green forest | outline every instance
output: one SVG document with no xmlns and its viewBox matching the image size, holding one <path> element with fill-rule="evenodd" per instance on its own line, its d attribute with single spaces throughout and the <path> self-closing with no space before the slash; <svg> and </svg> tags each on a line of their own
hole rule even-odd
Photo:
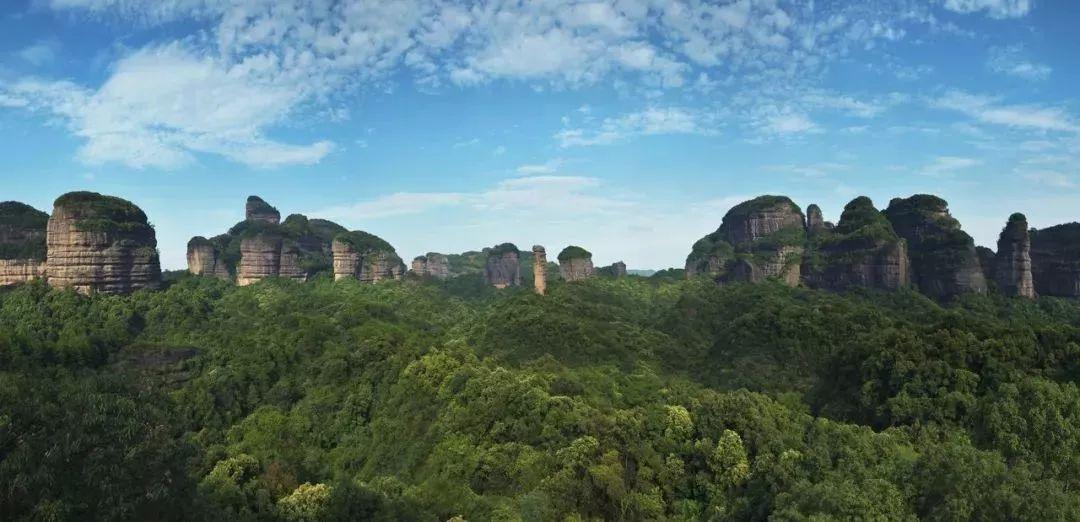
<svg viewBox="0 0 1080 522">
<path fill-rule="evenodd" d="M 210 520 L 325 521 L 334 520 L 503 521 L 672 520 L 1077 520 L 1080 508 L 1080 302 L 1046 297 L 1032 301 L 971 294 L 941 305 L 913 291 L 831 293 L 775 283 L 718 285 L 664 274 L 655 277 L 597 278 L 578 283 L 552 282 L 545 297 L 524 289 L 494 290 L 472 275 L 445 281 L 412 279 L 371 284 L 320 276 L 306 283 L 270 279 L 243 288 L 214 278 L 179 277 L 160 292 L 85 296 L 33 282 L 0 291 L 0 520 Z"/>
</svg>

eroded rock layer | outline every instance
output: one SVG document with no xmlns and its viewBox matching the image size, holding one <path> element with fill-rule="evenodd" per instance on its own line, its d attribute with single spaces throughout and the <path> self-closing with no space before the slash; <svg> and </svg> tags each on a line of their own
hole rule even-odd
<svg viewBox="0 0 1080 522">
<path fill-rule="evenodd" d="M 560 274 L 563 280 L 570 282 L 582 281 L 593 276 L 595 271 L 592 261 L 592 254 L 583 248 L 575 246 L 568 246 L 558 254 Z"/>
<path fill-rule="evenodd" d="M 431 277 L 437 279 L 446 279 L 450 277 L 450 267 L 448 257 L 443 254 L 430 252 L 424 255 L 414 258 L 412 262 L 412 271 L 417 275 L 421 277 Z"/>
<path fill-rule="evenodd" d="M 895 290 L 910 284 L 910 269 L 906 241 L 898 236 L 885 216 L 876 209 L 869 198 L 859 197 L 846 205 L 838 225 L 831 230 L 822 229 L 809 239 L 810 253 L 805 257 L 803 265 L 803 278 L 809 286 L 838 290 L 854 287 L 862 287 Z"/>
<path fill-rule="evenodd" d="M 533 257 L 533 265 L 534 291 L 538 294 L 543 296 L 546 292 L 546 269 L 547 265 L 546 250 L 542 245 L 535 245 L 532 247 Z"/>
<path fill-rule="evenodd" d="M 486 248 L 483 252 L 486 256 L 484 275 L 485 283 L 500 288 L 505 288 L 511 286 L 517 286 L 521 284 L 519 249 L 511 243 L 504 243 L 491 248 Z"/>
<path fill-rule="evenodd" d="M 259 197 L 254 195 L 247 198 L 245 210 L 245 217 L 246 221 L 259 222 L 274 225 L 280 224 L 280 212 L 274 207 L 270 205 Z"/>
<path fill-rule="evenodd" d="M 1080 224 L 1075 222 L 1031 231 L 1031 252 L 1033 280 L 1037 295 L 1065 297 L 1080 297 Z"/>
<path fill-rule="evenodd" d="M 943 199 L 929 195 L 916 195 L 905 199 L 897 198 L 892 200 L 884 213 L 899 236 L 906 240 L 911 264 L 912 280 L 924 294 L 937 299 L 946 299 L 964 293 L 983 293 L 988 289 L 972 237 L 960 229 L 960 223 L 950 215 L 947 204 Z"/>
<path fill-rule="evenodd" d="M 371 283 L 387 280 L 398 280 L 404 277 L 405 267 L 403 262 L 390 244 L 376 236 L 360 231 L 353 231 L 340 234 L 334 239 L 332 247 L 334 276 L 336 280 L 352 278 Z"/>
<path fill-rule="evenodd" d="M 74 192 L 57 198 L 47 228 L 47 278 L 52 287 L 73 288 L 81 292 L 125 293 L 144 288 L 156 288 L 160 281 L 160 267 L 155 234 L 145 215 L 137 206 L 123 199 L 87 192 Z"/>
<path fill-rule="evenodd" d="M 245 286 L 266 278 L 279 276 L 281 267 L 281 259 L 282 239 L 278 236 L 267 234 L 262 234 L 241 239 L 240 247 L 240 262 L 237 268 L 236 284 L 240 286 Z"/>
<path fill-rule="evenodd" d="M 231 275 L 222 257 L 213 243 L 204 237 L 198 236 L 191 239 L 187 246 L 187 261 L 190 272 L 194 275 L 199 275 L 224 279 L 230 279 Z"/>
<path fill-rule="evenodd" d="M 46 273 L 46 261 L 30 259 L 0 259 L 0 286 L 6 286 L 26 282 L 45 277 Z"/>
<path fill-rule="evenodd" d="M 1011 216 L 999 237 L 997 248 L 997 253 L 993 260 L 995 280 L 999 291 L 1006 295 L 1030 298 L 1035 298 L 1035 287 L 1032 269 L 1031 240 L 1026 217 L 1022 214 L 1016 213 Z"/>
</svg>

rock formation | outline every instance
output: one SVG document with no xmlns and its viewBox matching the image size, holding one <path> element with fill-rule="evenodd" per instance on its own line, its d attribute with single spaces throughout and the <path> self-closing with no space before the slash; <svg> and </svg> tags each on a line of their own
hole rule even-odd
<svg viewBox="0 0 1080 522">
<path fill-rule="evenodd" d="M 196 236 L 189 241 L 187 247 L 187 261 L 190 272 L 194 275 L 200 275 L 225 279 L 230 279 L 231 275 L 219 251 L 211 241 L 201 236 Z"/>
<path fill-rule="evenodd" d="M 352 278 L 371 283 L 387 280 L 398 280 L 403 278 L 405 273 L 404 263 L 390 244 L 378 237 L 362 231 L 353 231 L 339 234 L 334 238 L 332 246 L 334 276 L 335 280 Z"/>
<path fill-rule="evenodd" d="M 246 204 L 245 221 L 265 223 L 272 225 L 277 225 L 280 221 L 280 214 L 278 210 L 264 201 L 260 197 L 252 195 L 247 198 Z"/>
<path fill-rule="evenodd" d="M 971 237 L 960 229 L 960 223 L 949 214 L 947 203 L 943 199 L 929 195 L 915 195 L 906 199 L 898 198 L 892 200 L 884 213 L 898 235 L 906 240 L 911 262 L 912 280 L 924 294 L 936 299 L 946 299 L 964 293 L 984 293 L 988 287 Z"/>
<path fill-rule="evenodd" d="M 1029 298 L 1035 298 L 1035 288 L 1032 271 L 1031 241 L 1026 218 L 1023 214 L 1015 213 L 1010 216 L 1006 225 L 1000 234 L 997 246 L 997 254 L 994 259 L 994 268 L 995 280 L 999 291 L 1005 295 Z"/>
<path fill-rule="evenodd" d="M 124 293 L 143 288 L 156 288 L 160 281 L 160 266 L 154 229 L 148 223 L 146 216 L 137 206 L 123 199 L 89 192 L 73 192 L 62 196 L 56 200 L 47 228 L 47 278 L 52 287 L 73 288 L 80 292 Z"/>
<path fill-rule="evenodd" d="M 610 266 L 611 271 L 611 275 L 616 278 L 622 278 L 627 276 L 627 272 L 626 265 L 623 261 L 617 261 Z"/>
<path fill-rule="evenodd" d="M 209 239 L 194 237 L 188 244 L 188 267 L 191 274 L 227 278 L 235 274 L 238 284 L 246 285 L 268 277 L 281 277 L 303 280 L 318 273 L 332 271 L 332 240 L 336 235 L 346 231 L 344 227 L 327 220 L 310 219 L 300 214 L 292 214 L 279 224 L 280 214 L 276 209 L 257 196 L 250 196 L 246 203 L 246 219 L 232 227 L 227 233 Z M 244 254 L 252 257 L 245 260 Z"/>
<path fill-rule="evenodd" d="M 838 290 L 854 287 L 864 287 L 895 290 L 910 284 L 909 265 L 906 241 L 898 236 L 885 216 L 876 209 L 869 198 L 858 197 L 846 205 L 838 225 L 832 230 L 821 228 L 810 238 L 808 254 L 804 257 L 803 270 L 804 281 L 810 286 Z"/>
<path fill-rule="evenodd" d="M 810 204 L 806 210 L 806 230 L 809 235 L 813 235 L 821 232 L 826 229 L 825 222 L 823 218 L 822 212 L 819 206 L 815 204 Z"/>
<path fill-rule="evenodd" d="M 412 262 L 412 271 L 417 275 L 421 277 L 429 277 L 442 280 L 446 279 L 450 277 L 450 267 L 448 257 L 443 254 L 430 252 L 424 255 L 414 258 Z"/>
<path fill-rule="evenodd" d="M 540 295 L 545 295 L 546 291 L 546 274 L 547 264 L 546 251 L 544 247 L 540 245 L 535 245 L 532 248 L 533 258 L 534 291 Z"/>
<path fill-rule="evenodd" d="M 801 210 L 789 198 L 782 196 L 762 196 L 736 205 L 725 215 L 719 228 L 695 243 L 687 259 L 685 269 L 687 277 L 707 275 L 721 281 L 755 280 L 775 276 L 791 286 L 799 283 L 801 259 L 806 237 L 805 220 Z"/>
<path fill-rule="evenodd" d="M 18 202 L 11 201 L 0 203 L 0 286 L 4 286 L 28 281 L 45 276 L 46 242 L 48 214 Z"/>
<path fill-rule="evenodd" d="M 594 275 L 594 267 L 592 261 L 592 254 L 583 248 L 575 246 L 568 246 L 561 251 L 557 257 L 559 262 L 560 274 L 563 280 L 570 282 L 582 281 L 591 277 Z"/>
<path fill-rule="evenodd" d="M 486 256 L 484 272 L 484 280 L 486 284 L 501 288 L 505 288 L 509 286 L 521 286 L 521 277 L 519 267 L 519 249 L 511 243 L 504 243 L 491 248 L 485 248 L 483 252 Z"/>
<path fill-rule="evenodd" d="M 1076 222 L 1030 231 L 1032 270 L 1035 291 L 1039 295 L 1065 297 L 1080 297 L 1080 224 Z"/>
</svg>

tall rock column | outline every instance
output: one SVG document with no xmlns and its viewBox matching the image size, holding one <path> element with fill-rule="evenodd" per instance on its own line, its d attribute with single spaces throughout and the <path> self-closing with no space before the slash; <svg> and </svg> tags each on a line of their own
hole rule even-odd
<svg viewBox="0 0 1080 522">
<path fill-rule="evenodd" d="M 485 263 L 484 279 L 487 284 L 500 288 L 505 288 L 511 286 L 520 286 L 521 280 L 519 262 L 519 250 L 513 243 L 504 243 L 491 248 L 486 248 L 483 253 L 487 255 Z"/>
<path fill-rule="evenodd" d="M 1014 213 L 1010 217 L 999 237 L 995 262 L 995 277 L 999 290 L 1006 295 L 1030 298 L 1035 298 L 1035 288 L 1032 273 L 1031 242 L 1026 217 L 1019 213 Z"/>
<path fill-rule="evenodd" d="M 269 204 L 259 197 L 254 195 L 247 198 L 245 209 L 245 219 L 248 221 L 265 223 L 266 224 L 276 225 L 280 223 L 280 212 L 274 207 Z"/>
<path fill-rule="evenodd" d="M 546 251 L 544 247 L 540 245 L 534 245 L 532 249 L 534 260 L 533 266 L 534 278 L 534 289 L 537 294 L 542 295 L 546 294 L 546 268 L 547 262 L 546 255 Z"/>
<path fill-rule="evenodd" d="M 60 288 L 72 288 L 83 293 L 125 293 L 144 288 L 156 288 L 160 282 L 160 266 L 155 233 L 141 209 L 126 200 L 90 192 L 73 192 L 62 196 L 56 200 L 47 228 L 47 278 L 50 285 Z"/>
</svg>

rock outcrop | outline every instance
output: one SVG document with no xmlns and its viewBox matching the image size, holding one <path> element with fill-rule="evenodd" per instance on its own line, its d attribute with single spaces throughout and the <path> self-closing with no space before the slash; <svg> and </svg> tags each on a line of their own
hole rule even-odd
<svg viewBox="0 0 1080 522">
<path fill-rule="evenodd" d="M 391 245 L 377 236 L 361 231 L 352 231 L 339 234 L 334 238 L 332 246 L 334 276 L 335 280 L 351 278 L 370 283 L 386 280 L 399 280 L 404 278 L 405 267 L 403 262 Z"/>
<path fill-rule="evenodd" d="M 800 209 L 789 198 L 782 196 L 763 196 L 738 204 L 725 215 L 719 228 L 695 243 L 685 265 L 687 278 L 705 274 L 719 281 L 750 281 L 775 276 L 791 286 L 799 283 L 801 272 L 801 260 L 806 238 L 805 219 Z"/>
<path fill-rule="evenodd" d="M 519 249 L 511 243 L 504 243 L 491 248 L 485 248 L 483 252 L 486 256 L 484 272 L 484 280 L 486 284 L 500 288 L 505 288 L 511 286 L 520 286 L 521 280 L 519 261 Z"/>
<path fill-rule="evenodd" d="M 450 277 L 450 264 L 447 256 L 443 254 L 430 252 L 424 255 L 415 257 L 412 262 L 412 270 L 417 276 L 424 277 L 429 277 L 442 280 L 446 279 Z"/>
<path fill-rule="evenodd" d="M 595 271 L 592 261 L 592 254 L 583 248 L 576 246 L 568 246 L 561 251 L 557 257 L 559 262 L 560 274 L 563 280 L 570 282 L 582 281 L 593 276 Z"/>
<path fill-rule="evenodd" d="M 803 277 L 808 286 L 837 290 L 841 290 L 853 287 L 865 287 L 889 290 L 896 290 L 910 284 L 909 263 L 906 241 L 898 236 L 885 216 L 875 208 L 871 200 L 865 197 L 858 197 L 846 205 L 838 225 L 830 230 L 821 227 L 809 240 L 809 248 L 803 263 Z"/>
<path fill-rule="evenodd" d="M 626 265 L 623 261 L 617 261 L 610 266 L 611 275 L 616 278 L 622 278 L 627 276 L 627 272 Z"/>
<path fill-rule="evenodd" d="M 1032 298 L 1036 296 L 1032 270 L 1031 240 L 1026 217 L 1019 213 L 1014 213 L 1009 218 L 999 237 L 997 245 L 997 254 L 994 259 L 994 268 L 995 280 L 998 290 L 1005 295 Z"/>
<path fill-rule="evenodd" d="M 188 269 L 192 274 L 225 278 L 235 276 L 238 284 L 246 285 L 268 277 L 280 277 L 303 280 L 318 273 L 332 271 L 332 240 L 336 235 L 346 231 L 344 227 L 327 220 L 310 219 L 300 214 L 289 215 L 283 222 L 279 222 L 279 211 L 257 196 L 250 196 L 246 204 L 246 219 L 232 227 L 227 233 L 209 239 L 195 237 L 188 243 Z M 245 260 L 245 254 L 251 258 Z"/>
<path fill-rule="evenodd" d="M 73 192 L 62 196 L 56 200 L 47 228 L 47 278 L 51 286 L 62 288 L 73 288 L 80 292 L 124 293 L 143 288 L 156 288 L 160 281 L 160 266 L 155 233 L 141 209 L 126 200 L 89 192 Z"/>
<path fill-rule="evenodd" d="M 45 276 L 46 244 L 48 214 L 18 202 L 10 201 L 0 203 L 0 286 L 4 286 L 28 281 Z"/>
<path fill-rule="evenodd" d="M 1037 295 L 1065 297 L 1080 297 L 1080 224 L 1076 222 L 1030 231 L 1032 270 L 1034 287 Z"/>
<path fill-rule="evenodd" d="M 252 195 L 248 197 L 246 202 L 245 221 L 258 222 L 272 225 L 276 225 L 280 223 L 280 214 L 278 210 L 264 201 L 260 197 Z"/>
<path fill-rule="evenodd" d="M 929 195 L 915 195 L 906 199 L 898 198 L 892 200 L 884 213 L 898 235 L 907 241 L 912 273 L 912 280 L 924 294 L 936 299 L 947 299 L 963 293 L 984 293 L 987 289 L 986 281 L 971 236 L 961 230 L 959 222 L 950 215 L 947 203 L 943 199 Z"/>
<path fill-rule="evenodd" d="M 187 261 L 190 274 L 199 275 L 224 279 L 231 279 L 231 275 L 222 257 L 212 241 L 200 236 L 196 236 L 189 241 L 187 247 Z"/>
<path fill-rule="evenodd" d="M 545 295 L 546 291 L 546 272 L 547 266 L 546 249 L 540 245 L 536 245 L 532 246 L 533 258 L 534 291 L 540 295 Z"/>
<path fill-rule="evenodd" d="M 814 235 L 826 230 L 826 224 L 823 217 L 822 212 L 819 206 L 815 204 L 810 204 L 806 210 L 806 230 L 809 235 Z"/>
</svg>

